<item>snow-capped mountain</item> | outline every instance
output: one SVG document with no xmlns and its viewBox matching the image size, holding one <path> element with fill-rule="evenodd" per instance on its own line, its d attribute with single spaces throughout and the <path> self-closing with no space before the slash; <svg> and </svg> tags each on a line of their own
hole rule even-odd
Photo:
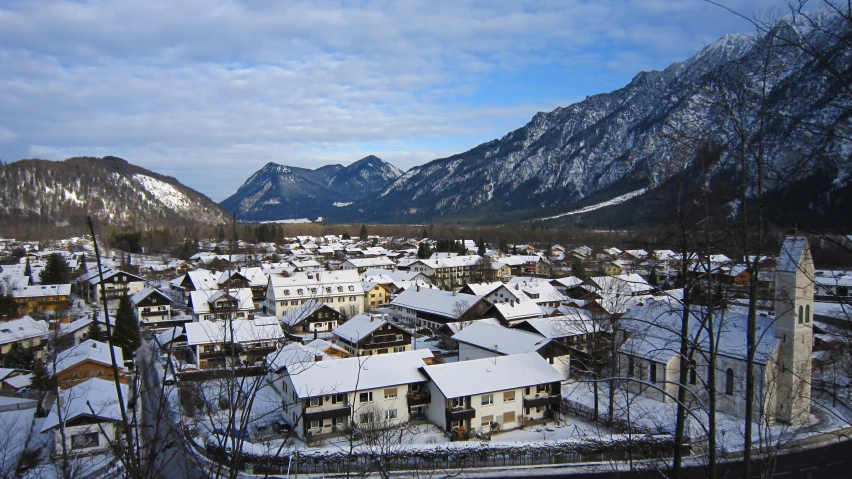
<svg viewBox="0 0 852 479">
<path fill-rule="evenodd" d="M 327 216 L 335 210 L 352 204 L 355 200 L 373 196 L 402 174 L 399 169 L 375 156 L 370 155 L 349 165 L 328 165 L 315 170 L 286 166 L 270 162 L 247 179 L 234 195 L 221 202 L 221 206 L 229 211 L 235 211 L 240 220 L 255 221 Z"/>
<path fill-rule="evenodd" d="M 331 213 L 329 219 L 343 221 L 414 222 L 442 219 L 495 223 L 550 217 L 579 210 L 583 213 L 558 217 L 576 223 L 593 215 L 608 214 L 608 222 L 643 221 L 661 213 L 640 206 L 652 200 L 660 207 L 665 192 L 660 187 L 686 175 L 694 175 L 699 153 L 698 141 L 686 146 L 684 139 L 695 138 L 715 155 L 708 179 L 713 184 L 740 184 L 742 176 L 740 153 L 746 136 L 749 156 L 760 139 L 766 161 L 764 187 L 780 201 L 773 204 L 779 214 L 829 218 L 842 217 L 843 199 L 852 196 L 850 149 L 850 90 L 848 78 L 852 78 L 852 55 L 837 38 L 850 38 L 849 26 L 827 18 L 824 31 L 843 34 L 834 35 L 789 24 L 774 31 L 775 36 L 727 35 L 684 62 L 672 64 L 663 71 L 640 72 L 627 86 L 610 93 L 595 95 L 575 104 L 535 115 L 527 125 L 468 151 L 412 168 L 374 197 L 368 197 Z M 793 35 L 806 36 L 843 75 L 830 75 L 811 57 L 788 45 Z M 642 190 L 616 206 L 583 211 L 583 207 L 599 204 Z M 718 203 L 736 214 L 736 197 Z M 627 208 L 628 218 L 614 218 L 610 210 Z M 791 216 L 782 222 L 799 221 Z"/>
<path fill-rule="evenodd" d="M 131 164 L 122 159 L 114 157 L 95 158 L 79 157 L 57 162 L 44 160 L 22 160 L 0 167 L 0 224 L 7 224 L 29 222 L 46 226 L 84 224 L 87 214 L 112 225 L 141 227 L 157 225 L 220 224 L 229 222 L 229 215 L 209 198 L 183 185 L 173 178 L 161 175 Z"/>
</svg>

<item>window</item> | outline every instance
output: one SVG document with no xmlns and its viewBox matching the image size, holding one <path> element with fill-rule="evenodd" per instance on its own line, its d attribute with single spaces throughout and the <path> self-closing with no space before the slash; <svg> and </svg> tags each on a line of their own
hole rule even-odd
<svg viewBox="0 0 852 479">
<path fill-rule="evenodd" d="M 373 400 L 373 396 L 372 392 L 365 392 L 359 394 L 359 402 L 361 403 L 365 403 L 372 402 Z"/>
<path fill-rule="evenodd" d="M 360 414 L 360 423 L 362 424 L 369 423 L 374 421 L 374 416 L 373 412 L 365 412 Z"/>
<path fill-rule="evenodd" d="M 464 407 L 464 398 L 454 398 L 450 401 L 451 403 L 451 408 L 460 408 Z"/>
<path fill-rule="evenodd" d="M 810 321 L 810 305 L 806 305 L 805 310 L 805 323 L 809 323 Z"/>
<path fill-rule="evenodd" d="M 493 405 L 494 402 L 493 395 L 488 394 L 490 395 L 483 395 L 481 398 L 481 405 L 484 406 L 488 406 Z"/>
<path fill-rule="evenodd" d="M 317 407 L 322 405 L 322 403 L 321 398 L 317 397 L 311 397 L 309 400 L 309 406 L 312 407 Z"/>
<path fill-rule="evenodd" d="M 299 301 L 297 300 L 292 300 L 290 304 L 294 306 L 299 304 Z"/>
<path fill-rule="evenodd" d="M 492 415 L 488 415 L 486 416 L 482 416 L 481 419 L 481 426 L 484 427 L 490 427 L 490 426 L 493 421 L 494 416 Z"/>
<path fill-rule="evenodd" d="M 310 423 L 310 428 L 313 429 L 320 429 L 322 426 L 322 421 L 320 420 L 312 420 Z"/>
<path fill-rule="evenodd" d="M 632 356 L 628 356 L 628 367 L 627 376 L 630 377 L 634 377 L 635 373 L 635 368 L 634 359 Z"/>
<path fill-rule="evenodd" d="M 726 372 L 725 385 L 725 395 L 733 395 L 734 389 L 734 373 L 732 369 L 728 368 Z"/>
<path fill-rule="evenodd" d="M 357 300 L 358 299 L 354 296 L 351 296 L 350 299 L 350 301 L 354 301 L 353 302 Z"/>
<path fill-rule="evenodd" d="M 338 292 L 342 292 L 343 290 L 342 286 L 338 286 L 337 289 Z"/>
<path fill-rule="evenodd" d="M 503 414 L 503 423 L 506 424 L 510 423 L 515 422 L 516 418 L 515 417 L 515 412 L 513 411 L 511 412 L 507 412 Z"/>
<path fill-rule="evenodd" d="M 649 361 L 649 380 L 652 384 L 657 382 L 657 367 L 655 363 Z"/>
<path fill-rule="evenodd" d="M 803 322 L 804 317 L 803 312 L 803 306 L 800 305 L 798 311 L 798 324 L 802 324 Z"/>
<path fill-rule="evenodd" d="M 297 294 L 302 295 L 304 291 L 304 290 L 300 288 L 301 289 L 297 289 Z"/>
<path fill-rule="evenodd" d="M 396 346 L 395 345 L 394 350 L 395 353 L 400 352 L 404 352 L 406 349 L 406 347 L 404 346 Z"/>
<path fill-rule="evenodd" d="M 351 285 L 347 288 L 349 288 L 349 291 L 354 291 L 354 286 Z"/>
<path fill-rule="evenodd" d="M 695 363 L 693 360 L 690 365 L 689 374 L 689 384 L 692 385 L 696 385 L 697 383 L 697 373 Z"/>
<path fill-rule="evenodd" d="M 75 435 L 71 436 L 72 449 L 80 449 L 92 447 L 95 447 L 99 445 L 99 436 L 97 432 L 87 433 Z"/>
<path fill-rule="evenodd" d="M 507 391 L 503 393 L 503 402 L 514 402 L 515 400 L 515 392 L 514 390 L 512 391 Z"/>
<path fill-rule="evenodd" d="M 345 300 L 345 298 L 344 297 L 340 297 L 336 300 L 339 302 L 344 302 Z"/>
<path fill-rule="evenodd" d="M 384 389 L 384 395 L 385 399 L 388 399 L 397 398 L 397 388 L 386 388 L 388 389 Z"/>
<path fill-rule="evenodd" d="M 338 394 L 336 395 L 332 395 L 331 400 L 332 400 L 332 404 L 345 403 L 345 399 L 344 394 Z"/>
<path fill-rule="evenodd" d="M 388 409 L 386 412 L 386 420 L 390 420 L 397 419 L 398 415 L 397 414 L 397 409 Z"/>
</svg>

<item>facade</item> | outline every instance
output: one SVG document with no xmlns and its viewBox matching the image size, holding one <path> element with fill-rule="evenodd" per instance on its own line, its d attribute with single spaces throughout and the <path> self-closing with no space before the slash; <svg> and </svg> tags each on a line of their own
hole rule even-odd
<svg viewBox="0 0 852 479">
<path fill-rule="evenodd" d="M 311 300 L 293 309 L 287 310 L 284 315 L 280 318 L 281 325 L 284 330 L 292 335 L 304 335 L 322 331 L 331 331 L 343 323 L 345 319 L 341 313 L 328 305 L 314 300 Z"/>
<path fill-rule="evenodd" d="M 137 320 L 142 328 L 159 327 L 171 326 L 171 308 L 173 300 L 157 289 L 149 288 L 145 288 L 131 297 L 131 302 L 136 312 Z"/>
<path fill-rule="evenodd" d="M 487 300 L 480 296 L 445 291 L 417 286 L 408 289 L 391 301 L 390 305 L 396 320 L 419 328 L 428 328 L 436 330 L 449 323 L 458 323 L 481 319 L 491 305 Z"/>
<path fill-rule="evenodd" d="M 563 378 L 568 376 L 570 368 L 570 355 L 567 347 L 539 334 L 518 329 L 489 324 L 480 321 L 472 324 L 453 335 L 452 339 L 458 343 L 458 361 L 464 361 L 491 358 L 513 354 L 522 354 L 530 352 L 536 352 L 546 360 Z"/>
<path fill-rule="evenodd" d="M 67 318 L 68 317 L 66 311 L 70 307 L 71 284 L 62 284 L 58 285 L 45 285 L 25 286 L 11 290 L 11 295 L 17 306 L 18 314 L 26 315 L 59 314 Z"/>
<path fill-rule="evenodd" d="M 364 311 L 366 311 L 381 307 L 389 303 L 391 299 L 391 294 L 390 287 L 382 283 L 362 282 L 362 287 L 364 291 Z"/>
<path fill-rule="evenodd" d="M 390 258 L 382 256 L 378 257 L 366 258 L 353 258 L 343 261 L 339 267 L 343 270 L 357 270 L 359 275 L 365 273 L 367 270 L 372 269 L 393 270 L 396 265 Z"/>
<path fill-rule="evenodd" d="M 248 287 L 234 290 L 218 290 L 194 291 L 190 293 L 193 315 L 196 321 L 204 320 L 209 321 L 215 320 L 248 319 L 255 308 L 252 298 L 252 291 Z"/>
<path fill-rule="evenodd" d="M 17 343 L 25 349 L 32 351 L 38 357 L 42 357 L 47 342 L 49 331 L 48 323 L 46 321 L 36 320 L 28 316 L 17 319 L 0 323 L 0 362 L 9 351 L 13 345 Z"/>
<path fill-rule="evenodd" d="M 113 382 L 115 377 L 112 367 L 112 360 L 107 343 L 91 340 L 87 340 L 79 344 L 58 353 L 55 364 L 55 373 L 52 378 L 60 389 L 67 389 L 91 378 L 98 378 Z M 119 382 L 126 383 L 126 371 L 121 347 L 114 346 L 113 350 L 119 370 Z"/>
<path fill-rule="evenodd" d="M 250 320 L 205 321 L 192 322 L 185 325 L 186 346 L 191 352 L 191 357 L 195 358 L 199 369 L 213 369 L 226 367 L 232 356 L 232 336 L 235 344 L 236 358 L 240 364 L 256 364 L 262 362 L 267 355 L 277 350 L 284 335 L 276 318 L 267 317 Z"/>
<path fill-rule="evenodd" d="M 107 303 L 109 308 L 116 308 L 121 297 L 126 296 L 133 296 L 145 287 L 145 280 L 135 275 L 119 270 L 109 269 L 103 272 L 103 280 Z M 102 305 L 100 276 L 96 270 L 93 272 L 89 272 L 78 278 L 77 282 L 79 291 L 82 298 L 89 303 Z"/>
<path fill-rule="evenodd" d="M 532 421 L 554 417 L 559 414 L 561 402 L 561 381 L 563 377 L 538 354 L 534 352 L 483 359 L 427 366 L 422 369 L 425 376 L 429 378 L 430 401 L 427 411 L 428 419 L 446 431 L 464 438 L 467 432 L 489 433 L 517 428 Z"/>
<path fill-rule="evenodd" d="M 361 314 L 351 319 L 333 331 L 337 345 L 341 347 L 351 355 L 364 356 L 411 351 L 412 335 L 405 330 L 390 323 L 378 315 Z"/>
<path fill-rule="evenodd" d="M 199 269 L 192 271 L 188 271 L 183 275 L 169 282 L 170 288 L 179 302 L 191 307 L 191 292 L 198 291 L 214 290 L 219 289 L 219 285 L 214 274 L 210 270 L 204 269 Z"/>
<path fill-rule="evenodd" d="M 415 272 L 419 272 L 431 278 L 434 285 L 441 287 L 449 287 L 460 286 L 470 281 L 471 274 L 481 257 L 477 255 L 469 255 L 467 256 L 461 256 L 445 257 L 433 259 L 422 259 L 412 262 L 409 266 L 409 270 Z"/>
<path fill-rule="evenodd" d="M 295 308 L 312 300 L 325 304 L 348 316 L 354 316 L 363 312 L 364 300 L 364 293 L 358 273 L 354 270 L 346 271 L 331 271 L 311 273 L 299 273 L 289 277 L 283 277 L 270 275 L 267 288 L 266 299 L 263 308 L 265 313 L 280 317 L 287 311 Z"/>
<path fill-rule="evenodd" d="M 250 288 L 252 291 L 252 298 L 254 302 L 258 304 L 262 303 L 266 295 L 266 289 L 268 282 L 268 278 L 261 267 L 251 267 L 247 268 L 240 268 L 223 271 L 217 279 L 217 283 L 220 289 L 228 289 Z"/>
</svg>

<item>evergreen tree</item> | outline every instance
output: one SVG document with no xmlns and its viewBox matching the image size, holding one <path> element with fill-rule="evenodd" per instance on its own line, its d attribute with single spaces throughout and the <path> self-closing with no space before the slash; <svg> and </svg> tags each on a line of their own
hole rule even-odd
<svg viewBox="0 0 852 479">
<path fill-rule="evenodd" d="M 30 263 L 29 258 L 27 258 L 25 266 L 24 275 L 31 278 L 32 272 L 31 264 Z"/>
<path fill-rule="evenodd" d="M 21 346 L 22 345 L 18 342 L 13 343 L 3 360 L 4 367 L 8 368 L 12 368 L 30 370 L 33 366 L 35 355 L 32 351 Z"/>
<path fill-rule="evenodd" d="M 659 286 L 659 282 L 656 270 L 656 268 L 652 267 L 650 273 L 648 281 L 650 285 L 655 286 Z"/>
<path fill-rule="evenodd" d="M 481 237 L 480 236 L 477 246 L 477 254 L 481 256 L 483 256 L 486 252 L 486 244 L 483 238 Z"/>
<path fill-rule="evenodd" d="M 103 342 L 106 338 L 104 333 L 101 329 L 97 321 L 93 320 L 88 327 L 87 334 L 87 338 L 90 339 Z"/>
<path fill-rule="evenodd" d="M 421 239 L 427 238 L 428 237 L 427 230 L 424 228 L 422 231 L 421 235 Z"/>
<path fill-rule="evenodd" d="M 113 344 L 122 348 L 125 358 L 130 358 L 139 347 L 141 343 L 139 327 L 128 296 L 122 296 L 119 305 L 115 318 L 115 325 L 113 331 Z"/>
<path fill-rule="evenodd" d="M 80 258 L 80 265 L 79 270 L 80 274 L 84 274 L 88 272 L 88 268 L 86 262 L 86 257 L 84 253 Z"/>
<path fill-rule="evenodd" d="M 366 225 L 362 224 L 360 230 L 360 238 L 363 242 L 364 241 L 367 239 L 368 234 L 367 230 Z"/>
<path fill-rule="evenodd" d="M 49 376 L 46 365 L 42 359 L 38 357 L 33 364 L 33 375 L 31 381 L 31 388 L 39 390 L 44 390 L 48 389 L 48 382 Z"/>
<path fill-rule="evenodd" d="M 46 265 L 38 277 L 43 285 L 52 285 L 69 283 L 71 278 L 71 270 L 62 256 L 57 253 L 49 255 Z"/>
</svg>

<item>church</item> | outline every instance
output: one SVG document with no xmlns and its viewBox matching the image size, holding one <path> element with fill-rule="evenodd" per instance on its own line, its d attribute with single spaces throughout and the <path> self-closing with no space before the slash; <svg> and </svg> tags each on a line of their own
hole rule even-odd
<svg viewBox="0 0 852 479">
<path fill-rule="evenodd" d="M 807 422 L 810 410 L 810 396 L 811 356 L 813 344 L 812 318 L 814 283 L 814 268 L 807 239 L 803 236 L 787 236 L 783 242 L 775 274 L 775 297 L 773 310 L 759 310 L 756 323 L 755 378 L 755 415 L 767 421 L 775 421 L 795 425 Z M 635 299 L 620 323 L 627 337 L 618 352 L 618 375 L 621 385 L 638 394 L 664 402 L 675 402 L 680 373 L 680 333 L 683 315 L 683 305 L 671 297 L 644 297 Z M 730 305 L 709 314 L 705 307 L 692 305 L 689 318 L 689 370 L 687 374 L 688 402 L 699 401 L 706 405 L 710 376 L 710 351 L 716 351 L 714 374 L 718 410 L 744 417 L 746 408 L 747 310 L 746 306 Z"/>
</svg>

